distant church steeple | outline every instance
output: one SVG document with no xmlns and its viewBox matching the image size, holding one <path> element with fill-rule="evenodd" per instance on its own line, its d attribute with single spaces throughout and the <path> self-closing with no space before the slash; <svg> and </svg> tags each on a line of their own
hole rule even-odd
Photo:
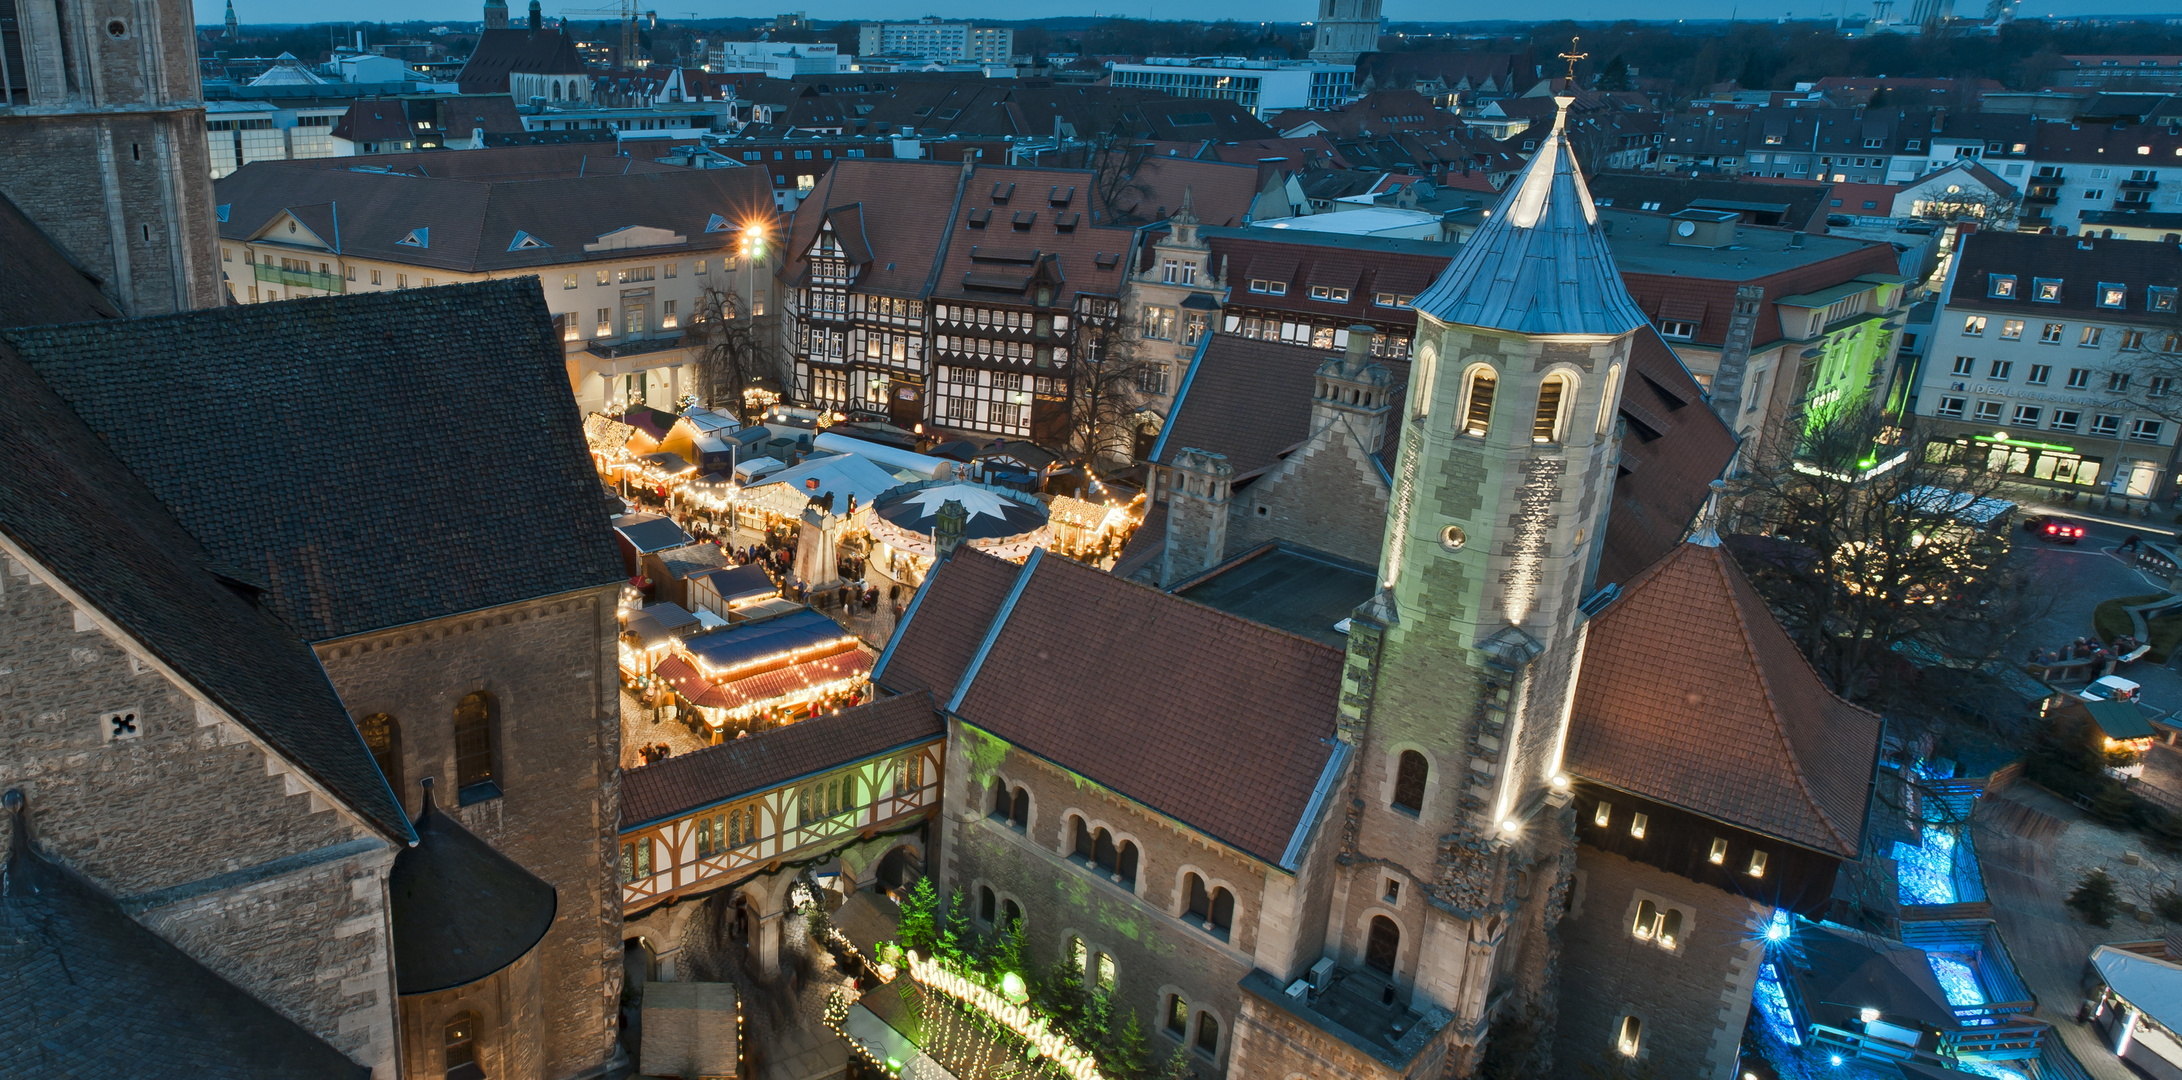
<svg viewBox="0 0 2182 1080">
<path fill-rule="evenodd" d="M 540 0 L 530 0 L 528 19 L 529 30 L 534 34 L 542 27 L 542 12 Z"/>
<path fill-rule="evenodd" d="M 238 21 L 233 6 L 232 0 L 227 0 L 224 24 L 225 28 L 225 40 L 233 42 L 238 40 Z"/>
<path fill-rule="evenodd" d="M 509 11 L 507 0 L 484 0 L 482 25 L 484 29 L 504 29 L 508 27 Z"/>
<path fill-rule="evenodd" d="M 1336 64 L 1354 64 L 1362 53 L 1377 52 L 1381 28 L 1381 0 L 1320 0 L 1310 59 L 1318 62 Z"/>
</svg>

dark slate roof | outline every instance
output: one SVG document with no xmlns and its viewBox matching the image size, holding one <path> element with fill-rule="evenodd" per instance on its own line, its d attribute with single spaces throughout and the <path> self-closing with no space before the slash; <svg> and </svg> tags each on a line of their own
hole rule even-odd
<svg viewBox="0 0 2182 1080">
<path fill-rule="evenodd" d="M 100 290 L 98 280 L 76 266 L 4 193 L 0 193 L 0 327 L 119 318 L 121 313 Z"/>
<path fill-rule="evenodd" d="M 372 1073 L 129 917 L 112 897 L 74 872 L 46 858 L 31 844 L 25 812 L 14 813 L 10 850 L 0 880 L 0 1052 L 9 1076 L 138 1078 L 181 1077 L 244 1080 L 295 1080 L 308 1077 L 362 1080 Z"/>
<path fill-rule="evenodd" d="M 946 730 L 928 694 L 918 692 L 879 700 L 831 715 L 811 718 L 774 730 L 676 756 L 623 772 L 621 783 L 621 827 L 625 830 L 659 821 L 904 747 L 943 738 Z"/>
<path fill-rule="evenodd" d="M 612 528 L 640 553 L 646 554 L 674 549 L 694 543 L 695 539 L 669 516 L 645 513 L 635 513 L 612 518 Z"/>
<path fill-rule="evenodd" d="M 441 287 L 240 306 L 134 320 L 0 332 L 213 556 L 267 586 L 270 607 L 307 640 L 322 640 L 620 581 L 623 573 L 557 341 L 537 278 L 520 277 Z"/>
<path fill-rule="evenodd" d="M 738 168 L 627 172 L 614 168 L 579 176 L 529 177 L 465 177 L 332 169 L 290 162 L 255 162 L 215 182 L 215 200 L 230 209 L 219 230 L 223 240 L 247 240 L 273 224 L 283 212 L 300 207 L 337 207 L 337 228 L 315 229 L 338 254 L 467 272 L 536 268 L 589 260 L 665 259 L 705 254 L 737 242 L 743 222 L 775 223 L 771 188 L 761 169 Z M 679 242 L 586 251 L 608 235 L 633 225 L 661 229 Z M 401 240 L 424 228 L 429 247 L 402 245 Z M 546 246 L 515 248 L 524 232 Z M 708 233 L 716 217 L 730 223 Z"/>
<path fill-rule="evenodd" d="M 2151 297 L 2147 286 L 2182 286 L 2182 250 L 2165 242 L 1978 231 L 1964 238 L 1944 303 L 1950 308 L 2018 315 L 2029 319 L 2069 317 L 2139 323 L 2171 319 L 2173 315 L 2148 310 Z M 2059 300 L 2050 302 L 2036 300 L 2036 278 L 2060 281 Z M 1991 295 L 1994 275 L 2015 276 L 2014 297 L 2000 298 Z M 2102 306 L 2102 283 L 2122 286 L 2121 307 Z"/>
<path fill-rule="evenodd" d="M 1247 339 L 1238 335 L 1214 334 L 1181 391 L 1157 446 L 1157 460 L 1166 465 L 1183 448 L 1196 448 L 1226 454 L 1238 480 L 1249 478 L 1278 462 L 1282 456 L 1311 436 L 1310 417 L 1316 373 L 1323 364 L 1340 353 L 1282 342 Z M 1405 386 L 1410 365 L 1403 359 L 1374 358 L 1374 362 L 1388 369 L 1396 395 Z M 1389 430 L 1381 452 L 1392 454 L 1398 432 Z"/>
<path fill-rule="evenodd" d="M 954 714 L 985 731 L 1268 863 L 1284 866 L 1305 826 L 1312 796 L 1331 763 L 1343 651 L 1124 580 L 1068 560 L 1035 553 L 1002 603 L 969 640 L 977 655 L 943 704 Z M 902 631 L 906 642 L 944 629 L 919 617 Z M 937 576 L 957 573 L 959 560 L 949 560 Z"/>
<path fill-rule="evenodd" d="M 412 836 L 408 822 L 312 650 L 215 575 L 218 562 L 4 341 L 0 341 L 0 413 L 0 530 L 178 675 L 385 833 L 404 842 Z M 224 571 L 232 582 L 241 571 Z"/>
<path fill-rule="evenodd" d="M 501 970 L 531 950 L 551 927 L 558 906 L 554 888 L 484 842 L 436 807 L 428 787 L 422 811 L 414 823 L 418 843 L 398 852 L 388 879 L 398 990 L 404 996 L 464 986 Z"/>
</svg>

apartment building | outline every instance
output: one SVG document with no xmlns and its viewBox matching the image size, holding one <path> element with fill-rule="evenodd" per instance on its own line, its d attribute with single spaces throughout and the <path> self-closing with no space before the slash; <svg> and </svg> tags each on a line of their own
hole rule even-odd
<svg viewBox="0 0 2182 1080">
<path fill-rule="evenodd" d="M 773 78 L 790 78 L 799 74 L 827 74 L 849 71 L 856 57 L 840 54 L 838 46 L 830 43 L 815 43 L 724 41 L 712 43 L 705 53 L 705 71 L 715 73 L 757 72 Z"/>
<path fill-rule="evenodd" d="M 915 22 L 864 23 L 859 28 L 859 56 L 901 55 L 929 59 L 971 62 L 1005 62 L 1013 56 L 1013 30 L 1008 28 L 980 26 L 969 23 L 946 22 L 934 16 L 927 16 Z"/>
<path fill-rule="evenodd" d="M 690 170 L 614 155 L 595 145 L 565 145 L 394 155 L 377 158 L 371 171 L 356 171 L 339 162 L 255 162 L 216 182 L 214 197 L 220 220 L 220 267 L 236 302 L 264 303 L 312 296 L 415 288 L 523 275 L 539 276 L 564 350 L 577 402 L 588 411 L 618 401 L 672 410 L 684 395 L 697 393 L 696 352 L 685 332 L 709 293 L 734 293 L 759 317 L 773 301 L 768 275 L 740 255 L 746 228 L 778 235 L 769 187 L 756 169 L 732 168 Z"/>
<path fill-rule="evenodd" d="M 206 102 L 207 146 L 212 178 L 220 178 L 251 162 L 332 157 L 340 153 L 332 131 L 354 103 L 345 99 L 290 99 L 277 102 L 269 100 L 227 100 Z"/>
<path fill-rule="evenodd" d="M 2051 488 L 2163 499 L 2173 496 L 2177 425 L 2176 369 L 2170 359 L 2182 346 L 2182 253 L 2169 243 L 1983 232 L 1964 237 L 1947 282 L 1915 396 L 1915 412 L 1927 421 L 1927 454 L 1942 453 L 2004 473 L 2011 480 Z"/>
<path fill-rule="evenodd" d="M 1251 60 L 1235 57 L 1150 57 L 1139 63 L 1113 63 L 1109 65 L 1111 86 L 1157 91 L 1177 97 L 1221 100 L 1235 103 L 1261 119 L 1289 109 L 1335 109 L 1349 97 L 1354 85 L 1355 65 L 1302 61 Z"/>
<path fill-rule="evenodd" d="M 1104 345 L 1116 321 L 1134 230 L 1091 224 L 1092 174 L 1086 170 L 981 166 L 973 159 L 955 163 L 839 159 L 797 216 L 780 272 L 787 347 L 793 357 L 796 398 L 817 406 L 883 417 L 905 428 L 927 423 L 952 431 L 1066 442 L 1070 399 L 1081 360 Z"/>
</svg>

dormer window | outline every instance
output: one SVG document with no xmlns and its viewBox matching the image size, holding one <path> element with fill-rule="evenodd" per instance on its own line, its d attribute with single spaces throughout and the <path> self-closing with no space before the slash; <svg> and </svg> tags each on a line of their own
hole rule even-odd
<svg viewBox="0 0 2182 1080">
<path fill-rule="evenodd" d="M 2011 299 L 2016 297 L 2017 278 L 2013 275 L 2004 275 L 1994 274 L 1989 276 L 1988 296 L 1994 298 Z"/>
<path fill-rule="evenodd" d="M 2062 279 L 2034 278 L 2034 286 L 2033 299 L 2038 302 L 2059 303 L 2061 299 Z"/>
<path fill-rule="evenodd" d="M 2102 282 L 2098 284 L 2097 302 L 2099 307 L 2113 309 L 2125 309 L 2126 286 L 2122 284 Z"/>
<path fill-rule="evenodd" d="M 1768 859 L 1767 853 L 1763 851 L 1753 851 L 1746 870 L 1747 874 L 1755 879 L 1764 875 Z"/>
<path fill-rule="evenodd" d="M 1612 805 L 1608 802 L 1602 801 L 1597 804 L 1593 818 L 1595 826 L 1604 827 L 1610 825 Z"/>
<path fill-rule="evenodd" d="M 1011 196 L 1015 185 L 1011 182 L 996 182 L 993 187 L 991 194 L 992 200 L 997 203 L 1005 204 Z"/>
<path fill-rule="evenodd" d="M 429 229 L 427 227 L 413 230 L 404 236 L 401 240 L 397 241 L 398 245 L 425 248 L 429 248 Z"/>
<path fill-rule="evenodd" d="M 1284 281 L 1274 281 L 1266 279 L 1251 279 L 1249 286 L 1249 291 L 1261 294 L 1279 296 L 1285 295 L 1288 284 Z"/>
<path fill-rule="evenodd" d="M 1630 831 L 1631 838 L 1641 839 L 1645 837 L 1648 827 L 1648 815 L 1644 813 L 1637 813 L 1633 815 Z"/>
<path fill-rule="evenodd" d="M 2175 287 L 2149 286 L 2147 292 L 2147 309 L 2154 312 L 2175 312 L 2182 304 L 2178 304 L 2178 291 Z"/>
<path fill-rule="evenodd" d="M 1708 855 L 1708 861 L 1715 866 L 1724 864 L 1727 856 L 1728 842 L 1725 838 L 1713 838 Z"/>
<path fill-rule="evenodd" d="M 982 229 L 986 227 L 992 215 L 992 211 L 988 208 L 973 208 L 970 213 L 967 222 L 969 228 Z"/>
</svg>

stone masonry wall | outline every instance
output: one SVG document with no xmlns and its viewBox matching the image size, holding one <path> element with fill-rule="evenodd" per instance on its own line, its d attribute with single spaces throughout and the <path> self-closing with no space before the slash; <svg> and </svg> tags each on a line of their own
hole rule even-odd
<svg viewBox="0 0 2182 1080">
<path fill-rule="evenodd" d="M 1231 512 L 1226 553 L 1230 558 L 1272 539 L 1282 539 L 1368 565 L 1376 565 L 1384 536 L 1387 507 L 1387 484 L 1344 420 L 1336 428 L 1316 433 L 1307 445 L 1238 493 Z"/>
<path fill-rule="evenodd" d="M 620 978 L 620 908 L 617 875 L 619 708 L 615 663 L 616 585 L 322 643 L 316 649 L 343 700 L 357 718 L 385 712 L 400 724 L 404 806 L 413 817 L 421 805 L 421 777 L 437 777 L 436 798 L 476 833 L 556 888 L 559 903 L 555 921 L 537 950 L 544 994 L 545 1077 L 569 1077 L 603 1064 L 612 1052 Z M 453 720 L 458 702 L 476 690 L 492 694 L 498 709 L 496 779 L 503 796 L 456 808 Z"/>
<path fill-rule="evenodd" d="M 1585 1067 L 1606 1065 L 1624 1016 L 1635 1015 L 1642 1021 L 1641 1055 L 1660 1075 L 1706 1080 L 1731 1079 L 1763 949 L 1758 933 L 1768 910 L 1757 903 L 1588 846 L 1577 847 L 1577 883 L 1569 914 L 1560 921 L 1560 1011 L 1554 1059 L 1556 1075 L 1572 1079 L 1586 1076 Z M 1683 940 L 1673 953 L 1631 934 L 1638 904 L 1643 900 L 1684 911 Z"/>
<path fill-rule="evenodd" d="M 1116 959 L 1117 1003 L 1137 1012 L 1155 1060 L 1163 1061 L 1183 1040 L 1165 1030 L 1166 1001 L 1178 993 L 1190 1006 L 1186 1045 L 1194 1047 L 1202 1013 L 1209 1012 L 1220 1028 L 1216 1055 L 1190 1054 L 1203 1076 L 1224 1075 L 1239 1009 L 1239 980 L 1252 969 L 1267 878 L 1279 873 L 1177 827 L 1033 757 L 955 725 L 948 770 L 964 782 L 949 787 L 939 885 L 968 895 L 975 914 L 979 887 L 992 887 L 1000 900 L 1014 900 L 1024 911 L 1027 953 L 1037 965 L 1049 967 L 1064 957 L 1067 936 L 1079 937 L 1093 954 L 1107 953 Z M 1135 893 L 1066 858 L 1071 846 L 1066 822 L 1073 812 L 1139 846 Z M 1231 938 L 1226 944 L 1180 916 L 1186 906 L 1182 874 L 1194 870 L 1213 888 L 1226 888 L 1236 896 Z M 989 816 L 994 778 L 1030 792 L 1029 828 L 1025 833 Z"/>
<path fill-rule="evenodd" d="M 285 765 L 252 736 L 196 702 L 148 661 L 105 633 L 24 563 L 0 559 L 0 729 L 9 752 L 0 758 L 0 788 L 21 788 L 29 802 L 35 839 L 48 855 L 78 870 L 195 958 L 390 1080 L 394 1077 L 394 1022 L 384 878 L 394 853 L 391 842 L 291 778 Z M 109 714 L 134 717 L 117 739 Z"/>
</svg>

